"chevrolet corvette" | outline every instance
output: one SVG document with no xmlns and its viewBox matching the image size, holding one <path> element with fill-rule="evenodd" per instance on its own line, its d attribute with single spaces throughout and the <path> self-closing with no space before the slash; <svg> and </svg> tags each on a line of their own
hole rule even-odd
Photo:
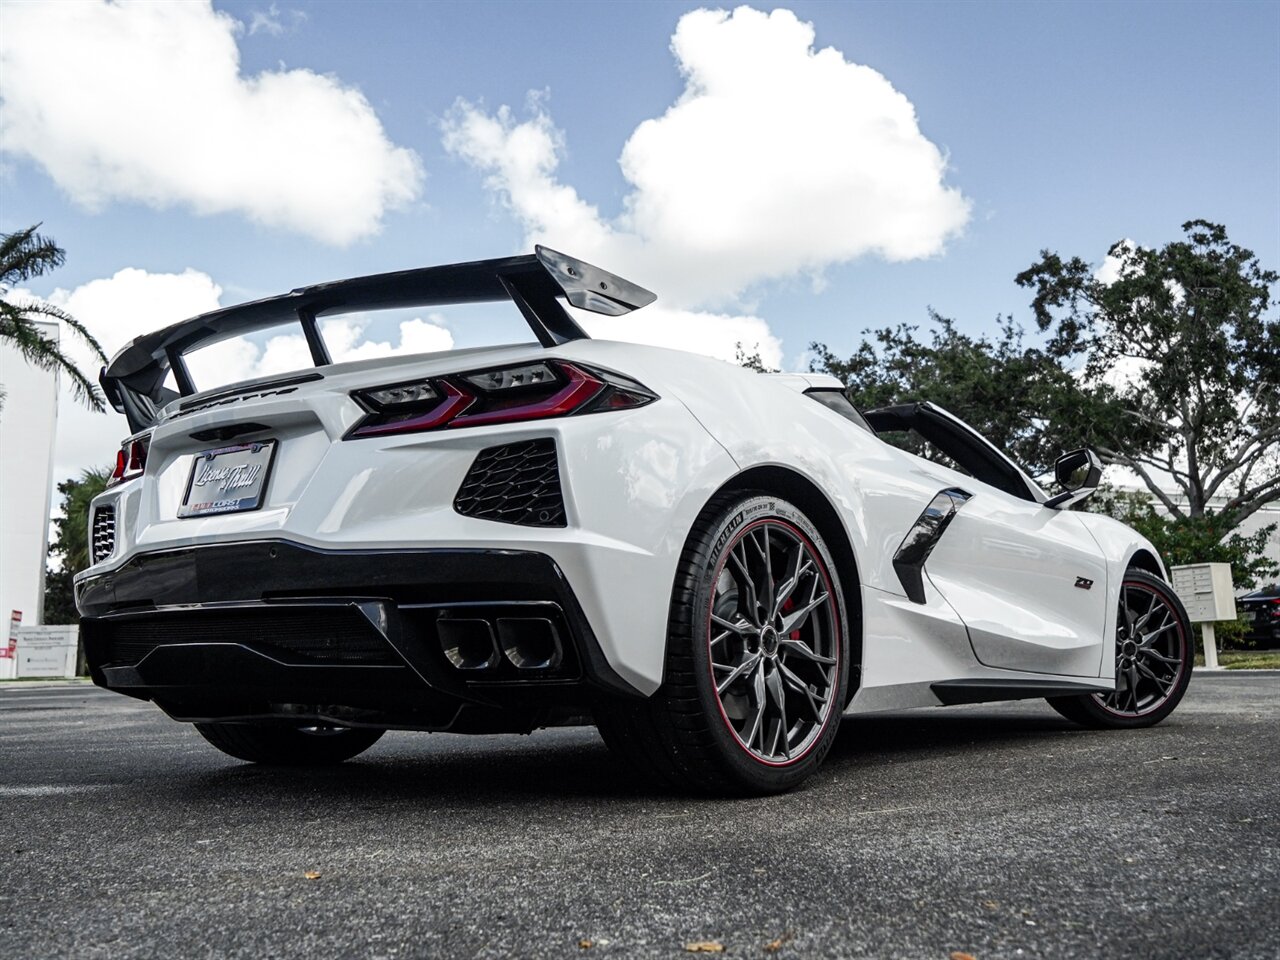
<svg viewBox="0 0 1280 960">
<path fill-rule="evenodd" d="M 1056 463 L 1054 495 L 961 419 L 927 401 L 859 412 L 832 376 L 762 373 L 679 350 L 590 338 L 578 323 L 584 313 L 616 318 L 652 303 L 653 293 L 582 261 L 539 246 L 533 254 L 327 282 L 212 312 L 134 339 L 101 372 L 106 398 L 130 423 L 108 489 L 91 504 L 91 566 L 75 578 L 84 652 L 97 685 L 153 703 L 233 757 L 266 764 L 327 764 L 354 758 L 390 729 L 519 734 L 554 725 L 593 724 L 625 763 L 676 788 L 719 793 L 770 793 L 796 786 L 823 762 L 843 715 L 1041 697 L 1068 719 L 1097 728 L 1147 727 L 1170 715 L 1191 679 L 1191 628 L 1154 547 L 1133 530 L 1107 517 L 1072 509 L 1097 487 L 1102 467 L 1091 450 L 1070 451 Z M 533 331 L 530 343 L 333 362 L 325 322 L 355 313 L 503 302 Z M 230 384 L 196 383 L 187 358 L 202 348 L 284 325 L 300 329 L 310 361 L 300 369 Z M 927 458 L 889 441 L 913 435 Z"/>
</svg>

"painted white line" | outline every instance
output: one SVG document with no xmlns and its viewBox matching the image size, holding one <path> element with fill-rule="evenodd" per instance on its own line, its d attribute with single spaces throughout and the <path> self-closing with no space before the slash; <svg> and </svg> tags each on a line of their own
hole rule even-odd
<svg viewBox="0 0 1280 960">
<path fill-rule="evenodd" d="M 99 790 L 114 786 L 116 784 L 83 784 L 79 785 L 38 785 L 16 786 L 0 786 L 0 797 L 23 796 L 39 797 Z"/>
</svg>

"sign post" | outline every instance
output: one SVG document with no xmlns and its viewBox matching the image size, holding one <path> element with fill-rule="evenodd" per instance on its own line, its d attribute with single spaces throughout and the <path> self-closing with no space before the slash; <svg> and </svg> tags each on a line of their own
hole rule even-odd
<svg viewBox="0 0 1280 960">
<path fill-rule="evenodd" d="M 22 620 L 22 611 L 18 610 L 12 610 L 9 631 L 7 642 L 3 647 L 0 647 L 0 657 L 11 659 L 16 658 L 16 650 L 18 639 L 18 633 Z"/>
</svg>

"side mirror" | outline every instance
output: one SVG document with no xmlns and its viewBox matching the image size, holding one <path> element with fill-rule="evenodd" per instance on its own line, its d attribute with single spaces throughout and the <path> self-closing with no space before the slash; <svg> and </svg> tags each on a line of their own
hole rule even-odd
<svg viewBox="0 0 1280 960">
<path fill-rule="evenodd" d="M 1045 502 L 1045 506 L 1056 509 L 1064 509 L 1082 501 L 1096 491 L 1101 479 L 1103 466 L 1099 458 L 1092 450 L 1085 448 L 1064 454 L 1055 463 L 1055 478 L 1065 492 L 1051 498 Z"/>
</svg>

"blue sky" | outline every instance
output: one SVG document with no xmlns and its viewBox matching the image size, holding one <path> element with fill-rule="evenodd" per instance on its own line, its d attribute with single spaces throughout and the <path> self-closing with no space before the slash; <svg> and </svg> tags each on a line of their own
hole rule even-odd
<svg viewBox="0 0 1280 960">
<path fill-rule="evenodd" d="M 760 270 L 685 294 L 685 307 L 760 318 L 778 341 L 784 365 L 795 366 L 813 338 L 848 352 L 865 326 L 924 322 L 930 305 L 975 333 L 990 329 L 997 313 L 1026 317 L 1027 296 L 1012 281 L 1044 246 L 1099 262 L 1111 242 L 1125 237 L 1151 246 L 1177 237 L 1182 220 L 1200 217 L 1218 221 L 1271 267 L 1280 266 L 1280 3 L 817 3 L 785 5 L 814 30 L 814 49 L 833 47 L 850 63 L 869 66 L 911 102 L 920 137 L 946 156 L 946 168 L 929 197 L 936 210 L 942 187 L 967 200 L 967 217 L 958 229 L 939 229 L 935 251 L 891 262 L 874 250 L 796 269 Z M 514 252 L 547 229 L 547 221 L 510 209 L 510 194 L 485 183 L 494 171 L 443 144 L 441 123 L 460 123 L 459 97 L 472 117 L 493 119 L 500 106 L 511 105 L 508 128 L 536 120 L 560 139 L 553 179 L 614 224 L 633 188 L 617 163 L 625 145 L 643 121 L 662 117 L 686 88 L 670 46 L 679 19 L 698 5 L 678 3 L 279 3 L 232 2 L 213 5 L 244 25 L 234 35 L 241 77 L 307 69 L 363 94 L 390 146 L 414 153 L 423 175 L 413 199 L 388 202 L 373 231 L 339 245 L 296 228 L 256 224 L 242 209 L 204 215 L 180 197 L 146 202 L 119 189 L 89 209 L 44 161 L 22 149 L 12 124 L 3 125 L 0 230 L 38 222 L 68 250 L 67 267 L 31 286 L 35 294 L 64 296 L 126 268 L 166 275 L 192 270 L 213 279 L 225 304 L 325 279 Z M 784 170 L 758 179 L 731 152 L 718 160 L 749 204 L 753 190 L 789 190 Z M 667 263 L 635 278 L 662 294 L 682 282 Z M 777 219 L 746 225 L 760 234 L 750 249 L 767 257 Z M 202 119 L 193 113 L 172 128 L 175 138 Z M 59 455 L 60 465 L 84 455 L 80 445 Z M 7 3 L 0 16 L 12 26 L 19 4 Z M 539 106 L 527 107 L 529 91 L 540 92 Z M 591 260 L 594 250 L 564 249 Z M 235 146 L 252 158 L 252 141 Z M 10 110 L 11 84 L 0 87 Z M 634 263 L 665 263 L 658 254 Z M 264 153 L 264 168 L 282 162 Z M 96 323 L 126 323 L 105 314 Z"/>
</svg>

